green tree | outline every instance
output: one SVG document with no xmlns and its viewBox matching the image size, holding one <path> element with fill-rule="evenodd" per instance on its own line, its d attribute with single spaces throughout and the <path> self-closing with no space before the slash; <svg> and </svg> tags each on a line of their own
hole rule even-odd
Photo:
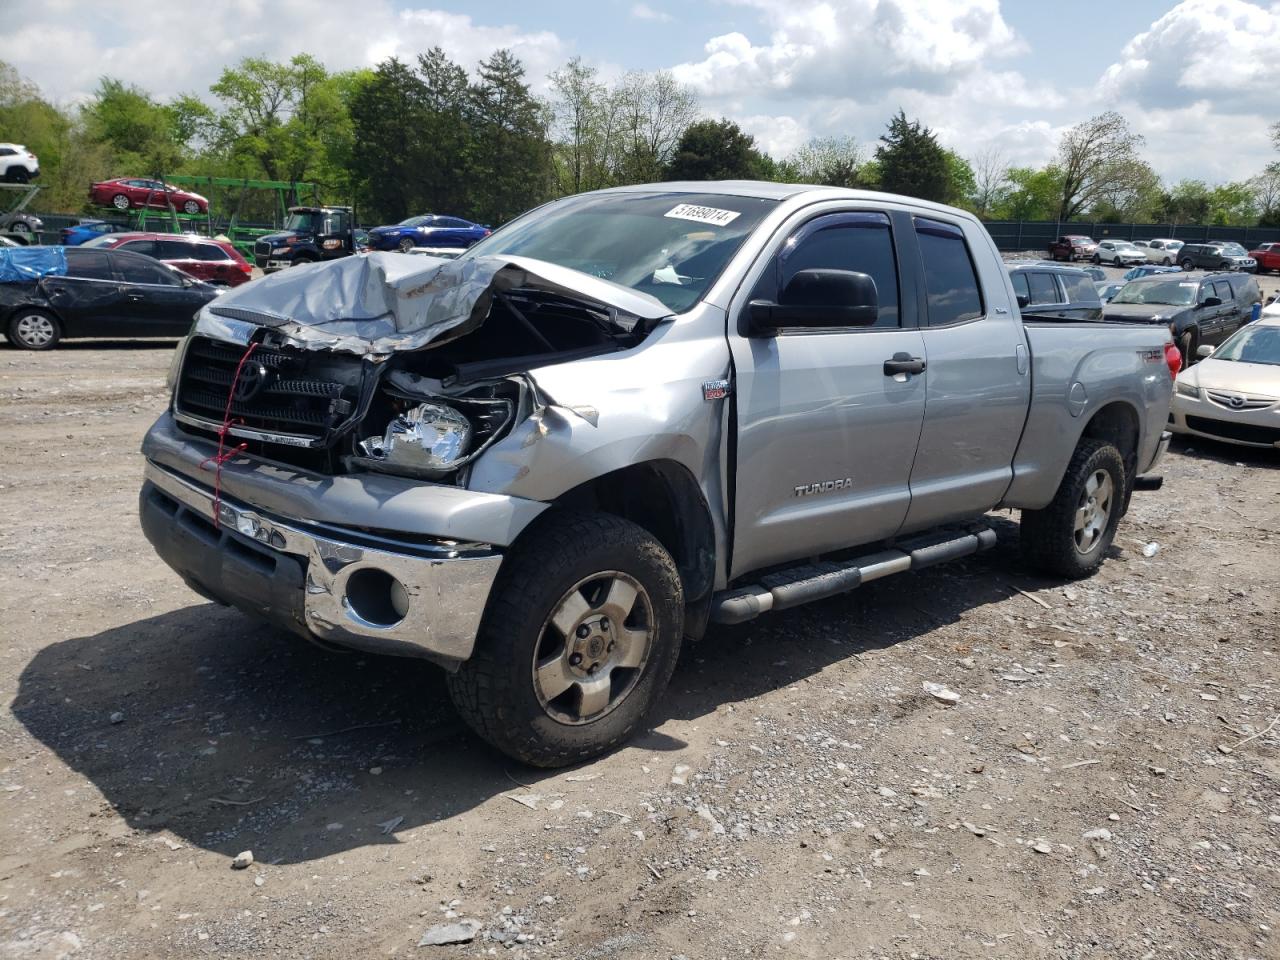
<svg viewBox="0 0 1280 960">
<path fill-rule="evenodd" d="M 468 166 L 475 183 L 473 211 L 479 219 L 496 224 L 504 223 L 549 195 L 552 177 L 550 144 L 546 135 L 546 117 L 541 105 L 529 92 L 523 65 L 509 50 L 501 49 L 479 64 L 477 81 L 471 87 L 471 114 L 474 125 L 472 163 Z"/>
<path fill-rule="evenodd" d="M 1259 210 L 1254 193 L 1249 184 L 1244 182 L 1231 182 L 1216 186 L 1209 193 L 1208 224 L 1223 226 L 1253 224 L 1258 220 Z"/>
<path fill-rule="evenodd" d="M 698 102 L 694 93 L 665 70 L 654 73 L 630 72 L 619 81 L 611 96 L 609 132 L 621 140 L 624 148 L 614 160 L 616 180 L 623 183 L 650 182 L 660 180 L 686 128 L 698 118 Z"/>
<path fill-rule="evenodd" d="M 1061 194 L 1061 171 L 1052 165 L 1040 170 L 1029 168 L 1009 168 L 1007 172 L 1008 189 L 1003 199 L 993 212 L 996 218 L 1014 220 L 1053 220 Z"/>
<path fill-rule="evenodd" d="M 1061 190 L 1056 219 L 1068 221 L 1106 201 L 1109 195 L 1121 191 L 1137 191 L 1151 170 L 1138 156 L 1138 149 L 1144 142 L 1142 136 L 1133 132 L 1124 118 L 1114 111 L 1108 111 L 1073 127 L 1064 133 L 1060 141 L 1056 165 L 1062 173 Z"/>
<path fill-rule="evenodd" d="M 415 212 L 459 215 L 459 211 L 470 211 L 473 182 L 481 190 L 473 175 L 475 157 L 472 145 L 476 133 L 471 115 L 471 92 L 466 70 L 448 58 L 443 49 L 436 46 L 420 57 L 418 63 L 424 109 L 416 135 L 419 148 L 413 153 L 418 167 L 416 194 L 420 209 Z"/>
<path fill-rule="evenodd" d="M 1184 179 L 1175 185 L 1164 198 L 1162 213 L 1162 217 L 1173 223 L 1206 223 L 1210 207 L 1209 187 L 1201 180 Z"/>
<path fill-rule="evenodd" d="M 606 86 L 598 80 L 596 68 L 583 63 L 581 57 L 574 57 L 562 68 L 549 76 L 553 92 L 552 109 L 555 140 L 553 154 L 557 189 L 560 194 L 571 194 L 599 188 L 608 184 L 612 179 L 609 164 L 611 142 L 606 134 L 611 115 Z"/>
<path fill-rule="evenodd" d="M 975 171 L 967 160 L 954 151 L 944 148 L 944 154 L 946 159 L 950 184 L 950 191 L 946 202 L 969 209 L 974 209 L 976 201 L 977 184 Z"/>
<path fill-rule="evenodd" d="M 143 90 L 110 77 L 103 77 L 91 101 L 83 107 L 87 137 L 108 147 L 114 165 L 118 170 L 135 175 L 153 175 L 174 172 L 181 164 L 187 153 L 178 124 L 178 115 L 174 109 L 157 103 Z"/>
<path fill-rule="evenodd" d="M 882 135 L 876 153 L 879 166 L 881 188 L 889 192 L 947 203 L 953 196 L 952 168 L 946 152 L 939 144 L 933 132 L 916 121 L 908 121 L 902 110 L 889 121 L 886 134 Z"/>
<path fill-rule="evenodd" d="M 412 69 L 395 57 L 379 64 L 369 79 L 356 90 L 351 101 L 351 117 L 356 139 L 362 147 L 352 157 L 352 173 L 370 210 L 379 220 L 395 222 L 408 216 L 418 201 L 416 182 L 420 169 L 417 156 L 421 129 L 425 119 L 425 92 L 423 82 Z"/>
<path fill-rule="evenodd" d="M 743 132 L 737 124 L 727 119 L 699 121 L 687 126 L 676 147 L 674 155 L 666 171 L 667 178 L 673 180 L 751 179 L 757 177 L 761 166 L 761 154 L 756 150 L 754 138 Z"/>
<path fill-rule="evenodd" d="M 784 180 L 800 183 L 850 188 L 865 186 L 861 173 L 864 163 L 864 153 L 854 137 L 833 137 L 812 138 L 783 161 Z"/>
</svg>

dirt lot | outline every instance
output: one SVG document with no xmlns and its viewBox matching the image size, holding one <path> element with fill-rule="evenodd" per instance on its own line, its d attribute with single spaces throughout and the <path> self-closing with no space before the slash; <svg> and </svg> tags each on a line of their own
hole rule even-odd
<svg viewBox="0 0 1280 960">
<path fill-rule="evenodd" d="M 1280 455 L 1175 443 L 1162 492 L 1139 494 L 1101 574 L 1072 586 L 1024 575 L 1013 521 L 1000 519 L 1001 546 L 976 560 L 872 584 L 848 596 L 713 633 L 685 657 L 653 729 L 616 754 L 576 770 L 547 773 L 508 765 L 464 731 L 430 665 L 323 652 L 195 597 L 155 558 L 135 523 L 140 436 L 161 407 L 170 346 L 92 343 L 37 356 L 0 348 L 0 630 L 0 955 L 16 957 L 464 957 L 620 958 L 1269 958 L 1280 954 L 1280 724 L 1280 495 Z M 480 921 L 481 933 L 467 946 L 416 946 L 425 931 L 454 918 Z M 922 681 L 944 683 L 961 696 L 951 708 L 922 692 Z M 231 858 L 249 849 L 256 861 L 233 871 Z"/>
</svg>

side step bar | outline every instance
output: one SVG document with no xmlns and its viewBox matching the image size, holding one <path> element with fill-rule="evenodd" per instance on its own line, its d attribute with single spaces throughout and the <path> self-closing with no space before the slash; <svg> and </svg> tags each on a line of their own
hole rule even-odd
<svg viewBox="0 0 1280 960">
<path fill-rule="evenodd" d="M 951 533 L 941 540 L 936 536 L 908 541 L 886 550 L 847 561 L 825 561 L 787 569 L 763 576 L 758 584 L 719 593 L 713 598 L 711 620 L 723 624 L 735 624 L 745 622 L 771 610 L 782 610 L 852 590 L 865 583 L 894 574 L 921 569 L 989 549 L 996 544 L 997 535 L 990 527 L 978 526 L 958 535 Z"/>
</svg>

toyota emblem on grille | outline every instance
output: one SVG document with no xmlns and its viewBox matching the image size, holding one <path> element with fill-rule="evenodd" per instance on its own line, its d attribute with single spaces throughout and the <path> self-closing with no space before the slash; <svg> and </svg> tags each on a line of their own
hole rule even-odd
<svg viewBox="0 0 1280 960">
<path fill-rule="evenodd" d="M 235 399 L 242 402 L 250 401 L 266 386 L 269 373 L 266 367 L 259 363 L 249 363 L 242 368 L 235 383 L 233 393 Z"/>
<path fill-rule="evenodd" d="M 1245 397 L 1238 395 L 1231 395 L 1228 401 L 1230 406 L 1237 409 L 1243 407 L 1245 403 Z"/>
</svg>

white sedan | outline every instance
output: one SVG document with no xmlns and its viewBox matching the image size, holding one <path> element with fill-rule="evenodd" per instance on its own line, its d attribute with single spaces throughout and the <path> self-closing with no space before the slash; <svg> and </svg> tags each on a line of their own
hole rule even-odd
<svg viewBox="0 0 1280 960">
<path fill-rule="evenodd" d="M 1183 241 L 1172 239 L 1158 238 L 1151 240 L 1145 241 L 1140 245 L 1148 262 L 1164 265 L 1174 265 L 1178 263 L 1178 253 L 1184 245 Z"/>
<path fill-rule="evenodd" d="M 1241 328 L 1217 348 L 1202 345 L 1197 352 L 1206 359 L 1180 373 L 1177 378 L 1171 414 L 1171 428 L 1175 433 L 1206 437 L 1230 443 L 1263 448 L 1280 446 L 1280 317 L 1265 317 Z"/>
<path fill-rule="evenodd" d="M 1146 262 L 1146 256 L 1142 250 L 1127 240 L 1102 240 L 1099 244 L 1092 258 L 1094 263 L 1103 264 L 1110 264 L 1116 266 L 1138 264 Z"/>
</svg>

